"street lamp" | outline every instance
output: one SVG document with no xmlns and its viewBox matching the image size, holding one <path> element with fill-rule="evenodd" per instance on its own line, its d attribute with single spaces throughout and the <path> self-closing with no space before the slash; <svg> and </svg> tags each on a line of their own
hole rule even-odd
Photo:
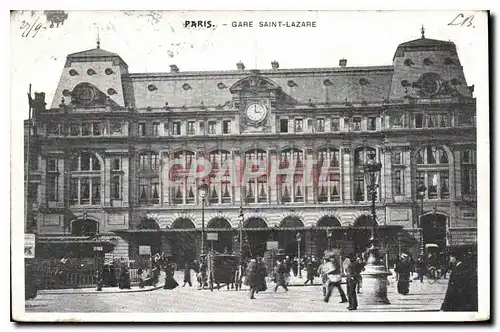
<svg viewBox="0 0 500 332">
<path fill-rule="evenodd" d="M 205 228 L 204 215 L 204 211 L 205 199 L 208 194 L 208 190 L 209 190 L 208 186 L 205 182 L 205 180 L 201 181 L 203 182 L 198 188 L 198 193 L 201 199 L 202 203 L 202 222 L 201 243 L 201 254 L 203 257 L 204 253 L 204 248 Z"/>
<path fill-rule="evenodd" d="M 241 204 L 240 206 L 239 219 L 239 244 L 240 260 L 240 264 L 242 263 L 243 259 L 243 241 L 242 230 L 244 221 L 244 217 L 243 208 Z"/>
<path fill-rule="evenodd" d="M 296 237 L 298 249 L 298 270 L 299 278 L 302 278 L 301 268 L 300 253 L 301 233 L 297 232 Z"/>
<path fill-rule="evenodd" d="M 363 277 L 365 293 L 366 295 L 361 300 L 366 304 L 389 304 L 387 297 L 387 277 L 390 273 L 386 269 L 385 265 L 381 263 L 376 232 L 376 203 L 379 175 L 382 167 L 382 163 L 375 161 L 375 155 L 373 152 L 369 157 L 370 159 L 364 164 L 364 173 L 367 185 L 368 192 L 371 199 L 371 214 L 372 222 L 370 242 L 369 248 L 367 249 L 368 255 L 367 263 L 365 267 L 365 271 L 362 273 Z"/>
<path fill-rule="evenodd" d="M 420 254 L 423 255 L 424 253 L 423 229 L 422 224 L 422 220 L 424 212 L 423 201 L 424 203 L 425 193 L 427 189 L 425 185 L 421 182 L 419 186 L 417 188 L 417 194 L 416 192 L 417 199 L 420 199 L 421 203 L 420 216 L 418 226 L 420 230 Z"/>
</svg>

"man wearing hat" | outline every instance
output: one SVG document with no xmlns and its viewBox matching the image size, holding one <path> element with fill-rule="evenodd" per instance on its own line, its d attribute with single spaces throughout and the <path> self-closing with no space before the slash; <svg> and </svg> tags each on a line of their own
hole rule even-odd
<svg viewBox="0 0 500 332">
<path fill-rule="evenodd" d="M 462 250 L 455 250 L 450 253 L 450 262 L 453 266 L 449 279 L 447 291 L 443 302 L 441 308 L 442 311 L 478 311 L 478 305 L 477 270 L 474 266 L 472 255 L 466 255 Z"/>
<path fill-rule="evenodd" d="M 400 260 L 395 268 L 395 272 L 398 273 L 398 283 L 397 285 L 398 293 L 405 295 L 407 295 L 409 292 L 410 275 L 412 267 L 408 254 L 403 253 Z"/>
<path fill-rule="evenodd" d="M 340 267 L 337 263 L 335 256 L 331 255 L 325 258 L 325 263 L 320 267 L 320 271 L 317 271 L 322 275 L 323 285 L 323 293 L 325 302 L 329 302 L 332 293 L 334 288 L 337 288 L 341 297 L 341 303 L 347 302 L 347 298 L 341 286 Z"/>
</svg>

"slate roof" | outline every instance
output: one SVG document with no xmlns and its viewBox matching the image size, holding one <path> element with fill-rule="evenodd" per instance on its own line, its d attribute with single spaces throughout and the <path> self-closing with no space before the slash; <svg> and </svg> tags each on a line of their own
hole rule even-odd
<svg viewBox="0 0 500 332">
<path fill-rule="evenodd" d="M 454 43 L 450 41 L 445 41 L 433 39 L 424 38 L 417 39 L 399 44 L 399 45 L 395 53 L 394 58 L 401 56 L 403 56 L 405 52 L 410 51 L 414 51 L 418 49 L 420 51 L 436 51 L 449 52 L 455 55 L 457 54 L 456 47 Z"/>
</svg>

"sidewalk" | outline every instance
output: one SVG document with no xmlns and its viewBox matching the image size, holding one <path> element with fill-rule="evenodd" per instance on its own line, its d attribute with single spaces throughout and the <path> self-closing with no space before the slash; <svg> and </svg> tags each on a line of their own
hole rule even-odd
<svg viewBox="0 0 500 332">
<path fill-rule="evenodd" d="M 59 289 L 55 289 L 39 290 L 38 294 L 42 295 L 43 294 L 97 294 L 122 293 L 128 293 L 147 292 L 160 289 L 163 287 L 165 280 L 165 276 L 164 272 L 161 272 L 157 286 L 147 286 L 143 288 L 139 288 L 138 286 L 133 286 L 129 289 L 121 289 L 118 287 L 103 287 L 101 291 L 97 291 L 96 287 L 78 288 Z"/>
</svg>

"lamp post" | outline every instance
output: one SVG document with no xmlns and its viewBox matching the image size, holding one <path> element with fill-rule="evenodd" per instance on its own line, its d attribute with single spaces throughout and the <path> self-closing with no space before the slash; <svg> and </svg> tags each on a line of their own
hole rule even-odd
<svg viewBox="0 0 500 332">
<path fill-rule="evenodd" d="M 202 205 L 202 222 L 201 243 L 201 254 L 203 257 L 205 250 L 204 251 L 205 244 L 204 246 L 205 238 L 205 228 L 204 215 L 204 211 L 205 199 L 208 193 L 208 186 L 203 179 L 203 183 L 198 187 L 198 192 L 200 199 L 201 197 Z"/>
<path fill-rule="evenodd" d="M 423 229 L 422 224 L 422 220 L 424 212 L 423 201 L 424 203 L 425 193 L 427 189 L 424 183 L 419 183 L 421 184 L 417 187 L 417 191 L 416 195 L 418 200 L 419 198 L 421 203 L 420 216 L 418 224 L 420 235 L 420 254 L 423 255 L 424 253 Z"/>
<path fill-rule="evenodd" d="M 298 272 L 299 278 L 302 278 L 301 268 L 300 253 L 301 235 L 298 231 L 296 235 L 297 244 L 298 248 L 297 247 L 298 253 Z"/>
<path fill-rule="evenodd" d="M 243 209 L 242 205 L 240 205 L 239 218 L 239 244 L 240 260 L 240 264 L 242 263 L 243 259 L 243 240 L 242 231 L 244 220 L 244 216 Z"/>
<path fill-rule="evenodd" d="M 371 214 L 372 222 L 370 242 L 369 248 L 367 249 L 368 257 L 364 272 L 362 272 L 364 284 L 365 296 L 359 299 L 366 304 L 389 304 L 387 297 L 387 276 L 391 274 L 386 270 L 385 266 L 380 259 L 380 250 L 378 246 L 378 242 L 376 232 L 376 205 L 375 205 L 377 194 L 379 175 L 382 167 L 381 163 L 375 160 L 375 154 L 372 153 L 364 166 L 364 173 L 368 191 L 371 202 Z"/>
</svg>

